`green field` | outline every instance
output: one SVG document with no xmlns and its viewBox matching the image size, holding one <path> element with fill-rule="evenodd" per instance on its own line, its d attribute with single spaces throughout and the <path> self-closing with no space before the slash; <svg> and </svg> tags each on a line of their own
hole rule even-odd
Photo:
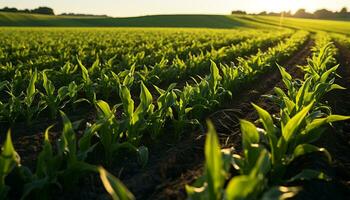
<svg viewBox="0 0 350 200">
<path fill-rule="evenodd" d="M 349 141 L 350 89 L 350 55 L 350 22 L 256 16 L 230 15 L 162 15 L 127 18 L 92 17 L 68 17 L 22 14 L 0 13 L 0 141 L 2 145 L 0 157 L 0 199 L 71 199 L 77 200 L 109 199 L 118 200 L 149 199 L 250 200 L 306 199 L 346 199 L 350 189 L 347 183 L 350 177 L 343 174 L 349 170 Z"/>
<path fill-rule="evenodd" d="M 264 16 L 236 16 L 247 20 L 251 20 L 260 23 L 264 23 L 272 25 L 290 28 L 297 29 L 302 29 L 311 31 L 315 32 L 316 31 L 323 31 L 340 33 L 345 34 L 350 34 L 350 21 L 344 21 L 326 20 L 310 19 L 288 18 L 284 17 Z"/>
<path fill-rule="evenodd" d="M 284 18 L 271 16 L 229 15 L 159 15 L 123 18 L 101 17 L 82 17 L 60 16 L 54 16 L 0 12 L 0 26 L 24 26 L 28 27 L 33 26 L 73 27 L 177 27 L 210 28 L 274 28 L 285 27 L 295 29 L 302 29 L 312 31 L 325 31 L 346 34 L 350 34 L 350 21 L 344 21 L 324 20 L 310 19 Z"/>
<path fill-rule="evenodd" d="M 29 14 L 10 13 L 0 12 L 0 26 L 47 26 L 70 27 L 191 27 L 214 28 L 224 28 L 247 27 L 255 27 L 256 23 L 228 16 L 220 15 L 163 15 L 123 18 L 101 17 L 80 17 L 58 16 L 37 15 Z"/>
</svg>

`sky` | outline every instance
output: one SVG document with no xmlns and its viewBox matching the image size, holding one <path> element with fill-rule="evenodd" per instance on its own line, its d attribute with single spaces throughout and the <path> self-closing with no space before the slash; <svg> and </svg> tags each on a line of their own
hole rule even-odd
<svg viewBox="0 0 350 200">
<path fill-rule="evenodd" d="M 122 17 L 148 15 L 161 14 L 228 14 L 233 10 L 244 10 L 249 12 L 274 11 L 274 12 L 291 10 L 293 12 L 300 8 L 304 8 L 308 11 L 312 11 L 323 8 L 326 8 L 330 10 L 339 10 L 346 5 L 350 11 L 350 0 L 0 0 L 0 7 L 15 7 L 21 9 L 27 8 L 32 9 L 41 6 L 47 6 L 53 8 L 56 14 L 67 12 L 90 14 L 105 14 L 116 17 Z"/>
</svg>

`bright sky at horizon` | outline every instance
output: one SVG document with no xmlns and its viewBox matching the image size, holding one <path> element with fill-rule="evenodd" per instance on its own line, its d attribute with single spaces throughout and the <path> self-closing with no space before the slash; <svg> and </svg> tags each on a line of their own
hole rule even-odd
<svg viewBox="0 0 350 200">
<path fill-rule="evenodd" d="M 47 6 L 53 8 L 55 13 L 59 14 L 65 12 L 69 12 L 89 14 L 105 14 L 116 17 L 137 16 L 143 15 L 166 14 L 228 14 L 233 10 L 244 10 L 250 12 L 272 11 L 275 12 L 291 10 L 293 12 L 300 8 L 304 8 L 308 11 L 314 11 L 318 9 L 326 8 L 330 10 L 339 10 L 345 6 L 350 10 L 350 0 L 34 0 L 0 0 L 0 7 L 15 7 L 21 9 L 27 8 L 32 9 L 41 6 Z"/>
</svg>

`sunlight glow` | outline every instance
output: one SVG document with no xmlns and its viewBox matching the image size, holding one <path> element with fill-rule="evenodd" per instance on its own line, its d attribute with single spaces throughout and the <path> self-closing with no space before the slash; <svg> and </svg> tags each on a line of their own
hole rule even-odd
<svg viewBox="0 0 350 200">
<path fill-rule="evenodd" d="M 266 0 L 262 1 L 259 1 L 258 6 L 255 7 L 263 8 L 267 8 L 265 9 L 261 9 L 264 10 L 276 12 L 285 11 L 289 11 L 294 12 L 301 8 L 309 8 L 313 6 L 311 1 L 293 0 Z"/>
<path fill-rule="evenodd" d="M 324 8 L 335 11 L 340 9 L 345 6 L 349 6 L 350 4 L 350 0 L 258 0 L 245 0 L 245 2 L 243 6 L 242 4 L 242 9 L 251 12 L 271 11 L 273 12 L 290 11 L 293 13 L 297 11 L 298 9 L 303 8 L 310 12 L 313 12 L 318 9 L 322 9 Z M 242 2 L 240 1 L 235 1 L 238 7 L 238 2 Z"/>
</svg>

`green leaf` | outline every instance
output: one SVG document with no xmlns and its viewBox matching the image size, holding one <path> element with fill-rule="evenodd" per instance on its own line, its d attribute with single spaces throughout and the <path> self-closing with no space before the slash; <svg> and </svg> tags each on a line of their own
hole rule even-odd
<svg viewBox="0 0 350 200">
<path fill-rule="evenodd" d="M 100 100 L 96 102 L 96 103 L 98 107 L 102 112 L 107 119 L 113 116 L 114 116 L 114 114 L 110 108 L 109 104 L 107 102 Z"/>
<path fill-rule="evenodd" d="M 326 91 L 328 92 L 334 90 L 345 90 L 346 88 L 341 86 L 337 84 L 332 84 L 331 87 Z"/>
<path fill-rule="evenodd" d="M 2 150 L 0 157 L 1 161 L 1 166 L 0 164 L 1 169 L 0 174 L 1 172 L 1 177 L 2 177 L 10 172 L 14 167 L 20 163 L 20 158 L 14 148 L 11 137 L 11 132 L 12 131 L 8 130 L 5 142 L 3 145 Z"/>
<path fill-rule="evenodd" d="M 211 72 L 209 81 L 211 90 L 213 91 L 211 92 L 215 92 L 215 91 L 217 87 L 218 82 L 221 78 L 220 73 L 219 75 L 219 70 L 216 64 L 216 63 L 211 60 L 210 72 Z"/>
<path fill-rule="evenodd" d="M 30 74 L 32 75 L 30 81 L 29 85 L 28 85 L 26 93 L 27 93 L 27 96 L 32 97 L 35 93 L 36 91 L 35 84 L 37 80 L 37 69 L 35 69 L 34 73 Z"/>
<path fill-rule="evenodd" d="M 89 72 L 86 68 L 82 63 L 78 57 L 77 59 L 78 63 L 82 71 L 82 76 L 83 80 L 87 83 L 90 83 L 91 81 L 89 76 Z"/>
<path fill-rule="evenodd" d="M 141 82 L 141 90 L 140 97 L 141 103 L 146 110 L 151 103 L 152 103 L 153 99 L 152 95 L 151 94 L 147 88 L 144 84 L 145 83 Z"/>
<path fill-rule="evenodd" d="M 350 116 L 335 115 L 331 115 L 324 118 L 316 119 L 312 121 L 312 122 L 306 125 L 305 129 L 301 134 L 297 136 L 297 140 L 302 142 L 305 143 L 310 143 L 315 141 L 320 137 L 322 132 L 320 129 L 322 129 L 322 126 L 326 124 L 338 121 L 341 121 L 350 119 Z"/>
<path fill-rule="evenodd" d="M 248 121 L 244 120 L 240 120 L 240 124 L 242 133 L 242 137 L 243 149 L 246 150 L 250 149 L 251 145 L 253 144 L 257 144 L 259 141 L 259 134 L 255 125 Z"/>
<path fill-rule="evenodd" d="M 279 69 L 280 73 L 282 77 L 282 80 L 286 86 L 288 90 L 291 90 L 292 84 L 291 86 L 292 76 L 285 70 L 286 69 L 282 67 L 278 65 L 277 65 Z"/>
<path fill-rule="evenodd" d="M 337 65 L 333 67 L 328 70 L 321 75 L 320 81 L 321 83 L 325 83 L 327 80 L 330 74 L 334 73 L 332 72 L 336 72 L 336 71 L 339 66 L 340 65 Z"/>
<path fill-rule="evenodd" d="M 45 71 L 42 72 L 43 80 L 43 86 L 47 94 L 48 95 L 52 95 L 50 96 L 54 95 L 55 88 L 50 80 L 48 79 Z"/>
<path fill-rule="evenodd" d="M 37 162 L 36 175 L 41 178 L 42 177 L 48 176 L 55 172 L 50 168 L 53 167 L 53 153 L 52 146 L 49 139 L 49 132 L 53 125 L 51 125 L 45 130 L 44 137 L 44 143 L 43 150 L 39 153 Z"/>
<path fill-rule="evenodd" d="M 274 91 L 278 97 L 279 96 L 281 98 L 287 97 L 288 99 L 288 97 L 281 88 L 277 87 L 276 88 L 275 86 Z"/>
<path fill-rule="evenodd" d="M 293 159 L 297 158 L 298 157 L 302 156 L 306 154 L 316 152 L 320 152 L 324 153 L 324 154 L 327 158 L 329 163 L 331 163 L 332 159 L 332 158 L 329 152 L 324 148 L 319 148 L 316 146 L 309 144 L 299 144 L 294 150 L 293 155 Z"/>
<path fill-rule="evenodd" d="M 261 181 L 261 176 L 260 178 L 247 176 L 248 175 L 241 175 L 235 177 L 231 179 L 225 191 L 226 195 L 226 199 L 231 200 L 245 200 L 252 199 L 251 196 L 256 192 L 256 188 L 259 184 Z"/>
<path fill-rule="evenodd" d="M 314 103 L 314 101 L 304 108 L 287 122 L 287 124 L 283 127 L 282 132 L 283 137 L 287 143 L 291 139 L 295 133 L 299 128 L 301 124 L 301 123 L 305 118 L 305 117 L 309 111 L 312 107 Z"/>
<path fill-rule="evenodd" d="M 271 116 L 267 111 L 260 107 L 254 104 L 252 104 L 254 108 L 255 108 L 258 113 L 262 123 L 264 127 L 267 131 L 268 134 L 273 134 L 274 136 L 275 130 L 276 132 L 272 117 Z"/>
<path fill-rule="evenodd" d="M 0 197 L 5 198 L 7 194 L 8 190 L 8 188 L 5 184 L 5 179 L 6 177 L 15 167 L 20 165 L 20 158 L 14 148 L 11 137 L 11 132 L 12 131 L 8 130 L 6 139 L 2 147 L 2 150 L 0 156 Z"/>
<path fill-rule="evenodd" d="M 289 116 L 292 112 L 293 113 L 294 110 L 296 106 L 296 104 L 291 100 L 287 97 L 283 97 L 283 101 L 285 105 L 288 110 L 288 114 Z"/>
<path fill-rule="evenodd" d="M 270 156 L 267 150 L 266 150 L 262 148 L 261 147 L 258 158 L 253 169 L 251 170 L 250 175 L 252 177 L 257 177 L 260 175 L 261 175 L 265 176 L 269 171 L 271 167 L 271 163 Z"/>
<path fill-rule="evenodd" d="M 304 104 L 308 104 L 310 102 L 305 102 L 304 96 L 305 98 L 305 93 L 309 91 L 310 86 L 312 79 L 313 78 L 308 78 L 302 85 L 298 91 L 296 96 L 296 100 L 297 110 L 298 110 L 303 107 Z"/>
<path fill-rule="evenodd" d="M 219 199 L 221 196 L 221 190 L 223 186 L 224 182 L 223 171 L 222 173 L 223 166 L 223 162 L 221 156 L 221 152 L 218 138 L 216 134 L 216 132 L 213 125 L 210 121 L 207 121 L 208 130 L 207 137 L 205 143 L 205 147 L 206 169 L 206 174 L 208 181 L 208 190 L 210 199 Z"/>
<path fill-rule="evenodd" d="M 104 122 L 96 121 L 98 122 L 94 123 L 91 127 L 86 128 L 83 135 L 79 140 L 78 145 L 79 143 L 79 150 L 83 155 L 84 160 L 89 152 L 91 151 L 94 146 L 92 145 L 91 144 L 91 140 L 92 138 L 96 133 L 104 124 Z"/>
<path fill-rule="evenodd" d="M 264 190 L 265 185 L 264 181 L 264 177 L 269 171 L 271 167 L 270 158 L 269 153 L 265 149 L 261 149 L 260 153 L 253 169 L 249 175 L 243 175 L 237 176 L 231 179 L 226 189 L 226 195 L 227 199 L 233 200 L 254 199 L 258 196 L 262 190 Z"/>
<path fill-rule="evenodd" d="M 63 111 L 60 111 L 62 120 L 63 122 L 63 131 L 59 141 L 60 146 L 59 144 L 60 150 L 59 148 L 60 153 L 66 154 L 68 157 L 70 162 L 72 162 L 76 161 L 76 155 L 77 151 L 76 142 L 76 136 L 71 122 L 68 118 Z"/>
<path fill-rule="evenodd" d="M 124 110 L 129 118 L 132 118 L 134 110 L 134 102 L 131 97 L 130 91 L 129 90 L 126 86 L 122 85 L 120 87 L 120 92 L 119 94 L 123 104 Z"/>
<path fill-rule="evenodd" d="M 308 169 L 304 169 L 298 174 L 287 181 L 288 182 L 292 182 L 301 180 L 302 181 L 315 179 L 328 180 L 330 179 L 327 175 L 322 172 L 315 170 Z"/>
<path fill-rule="evenodd" d="M 100 60 L 98 55 L 97 53 L 97 58 L 96 59 L 92 65 L 89 69 L 89 71 L 88 69 L 89 73 L 93 73 L 97 70 L 98 70 L 100 62 Z"/>
<path fill-rule="evenodd" d="M 111 196 L 113 200 L 134 200 L 135 198 L 131 192 L 127 189 L 121 181 L 105 170 L 104 168 L 100 167 L 98 169 L 100 176 L 100 178 L 106 190 Z"/>
<path fill-rule="evenodd" d="M 303 134 L 307 134 L 317 128 L 328 123 L 332 123 L 332 122 L 348 120 L 350 119 L 350 116 L 334 115 L 329 115 L 331 116 L 326 116 L 328 117 L 313 120 L 311 123 L 307 124 L 307 125 Z"/>
</svg>

